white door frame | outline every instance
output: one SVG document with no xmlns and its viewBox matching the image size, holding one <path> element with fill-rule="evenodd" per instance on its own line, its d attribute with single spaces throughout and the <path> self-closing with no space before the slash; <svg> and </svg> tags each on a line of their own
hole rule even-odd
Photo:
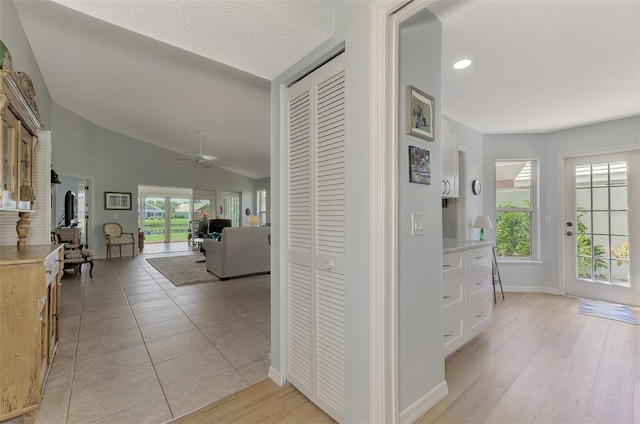
<svg viewBox="0 0 640 424">
<path fill-rule="evenodd" d="M 566 284 L 565 280 L 566 272 L 566 247 L 567 239 L 564 232 L 564 223 L 574 218 L 567 216 L 565 204 L 566 200 L 565 189 L 566 184 L 565 173 L 565 160 L 567 159 L 604 154 L 626 152 L 632 151 L 640 149 L 637 145 L 627 145 L 613 148 L 603 148 L 562 153 L 558 154 L 557 165 L 557 169 L 558 175 L 561 181 L 557 194 L 557 216 L 563 218 L 557 223 L 559 230 L 557 233 L 557 244 L 560 254 L 560 261 L 558 268 L 558 279 L 559 283 L 558 290 L 559 295 L 566 295 Z"/>
<path fill-rule="evenodd" d="M 396 148 L 398 141 L 398 73 L 399 27 L 402 22 L 424 9 L 435 0 L 397 0 L 384 5 L 372 4 L 371 25 L 371 103 L 372 141 L 370 183 L 370 261 L 371 290 L 369 323 L 370 327 L 370 422 L 394 423 L 399 421 L 398 372 L 398 222 L 398 153 Z"/>
</svg>

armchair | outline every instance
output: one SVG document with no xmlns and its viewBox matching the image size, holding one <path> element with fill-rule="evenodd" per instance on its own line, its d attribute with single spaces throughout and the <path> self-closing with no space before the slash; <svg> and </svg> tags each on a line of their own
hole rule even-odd
<svg viewBox="0 0 640 424">
<path fill-rule="evenodd" d="M 103 224 L 103 233 L 106 239 L 107 251 L 107 260 L 111 261 L 111 247 L 116 245 L 119 249 L 120 257 L 122 257 L 121 247 L 124 245 L 132 245 L 132 257 L 135 257 L 135 242 L 133 233 L 123 232 L 120 224 L 112 222 Z"/>
</svg>

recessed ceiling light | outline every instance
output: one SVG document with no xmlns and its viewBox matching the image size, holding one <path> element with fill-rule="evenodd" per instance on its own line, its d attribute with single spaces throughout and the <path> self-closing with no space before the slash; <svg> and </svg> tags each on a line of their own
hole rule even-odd
<svg viewBox="0 0 640 424">
<path fill-rule="evenodd" d="M 467 59 L 463 59 L 454 63 L 453 67 L 456 69 L 464 69 L 470 66 L 471 64 L 471 60 Z"/>
</svg>

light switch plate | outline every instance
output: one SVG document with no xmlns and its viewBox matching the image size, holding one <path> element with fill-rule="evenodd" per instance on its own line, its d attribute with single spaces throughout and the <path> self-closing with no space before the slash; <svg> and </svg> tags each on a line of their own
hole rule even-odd
<svg viewBox="0 0 640 424">
<path fill-rule="evenodd" d="M 411 218 L 412 216 L 412 236 L 418 236 L 423 235 L 425 234 L 424 225 L 424 214 L 420 213 L 412 213 Z"/>
</svg>

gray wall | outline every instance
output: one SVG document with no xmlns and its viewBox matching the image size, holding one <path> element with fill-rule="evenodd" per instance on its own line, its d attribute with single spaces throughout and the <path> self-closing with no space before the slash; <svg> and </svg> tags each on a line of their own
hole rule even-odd
<svg viewBox="0 0 640 424">
<path fill-rule="evenodd" d="M 286 274 L 285 256 L 286 248 L 282 239 L 282 218 L 285 212 L 281 207 L 285 181 L 281 162 L 284 146 L 284 129 L 280 126 L 287 101 L 280 101 L 286 86 L 305 69 L 342 42 L 346 42 L 346 153 L 346 254 L 345 261 L 348 265 L 345 275 L 346 384 L 346 422 L 369 422 L 369 365 L 369 305 L 370 293 L 369 260 L 368 246 L 370 237 L 369 220 L 369 164 L 364 158 L 368 158 L 370 153 L 370 119 L 369 115 L 370 95 L 369 79 L 370 71 L 370 2 L 351 2 L 333 1 L 334 33 L 330 39 L 299 62 L 272 81 L 271 114 L 271 222 L 274 229 L 272 233 L 272 310 L 271 341 L 272 367 L 283 373 L 286 347 L 284 336 L 285 323 L 284 308 L 284 288 L 281 284 Z"/>
<path fill-rule="evenodd" d="M 39 67 L 25 33 L 13 1 L 7 0 L 2 0 L 0 3 L 0 38 L 8 48 L 11 54 L 13 63 L 13 69 L 28 74 L 31 78 L 35 89 L 36 95 L 35 99 L 39 109 L 41 120 L 46 129 L 51 129 L 51 114 L 50 110 L 51 98 Z"/>
<path fill-rule="evenodd" d="M 175 164 L 175 153 L 107 129 L 102 128 L 61 106 L 53 102 L 52 107 L 52 164 L 57 173 L 86 177 L 93 177 L 95 187 L 91 187 L 93 203 L 90 209 L 91 220 L 90 229 L 94 248 L 98 257 L 104 257 L 106 253 L 102 231 L 102 225 L 106 222 L 115 221 L 120 223 L 127 232 L 137 231 L 137 185 L 149 185 L 194 188 L 192 189 L 238 192 L 242 192 L 241 210 L 247 207 L 254 209 L 255 191 L 255 180 L 217 167 L 204 168 L 194 164 Z M 129 211 L 113 211 L 104 209 L 104 191 L 132 192 L 133 209 Z"/>
<path fill-rule="evenodd" d="M 442 25 L 426 8 L 403 23 L 400 28 L 399 80 L 398 94 L 399 116 L 398 174 L 399 222 L 398 237 L 399 247 L 398 316 L 399 392 L 399 409 L 401 413 L 444 381 L 444 362 L 442 330 L 442 226 L 441 203 L 441 127 L 440 123 L 441 75 L 441 53 Z M 410 84 L 435 97 L 435 141 L 430 142 L 405 134 L 405 88 Z M 408 145 L 429 150 L 431 166 L 431 185 L 409 183 Z M 411 236 L 411 213 L 422 213 L 425 217 L 425 236 Z"/>
<path fill-rule="evenodd" d="M 640 148 L 640 116 L 628 118 L 542 134 L 484 135 L 484 174 L 485 178 L 484 203 L 484 212 L 495 220 L 495 159 L 538 159 L 540 174 L 540 200 L 539 205 L 540 235 L 540 261 L 536 263 L 509 264 L 503 261 L 499 263 L 502 282 L 512 290 L 529 291 L 558 292 L 561 264 L 561 253 L 563 226 L 563 205 L 559 203 L 562 193 L 561 156 L 569 154 L 596 151 L 602 152 L 608 148 L 614 149 L 624 147 Z M 495 241 L 495 230 L 486 230 L 487 240 Z M 544 216 L 551 216 L 553 223 L 544 225 Z"/>
</svg>

